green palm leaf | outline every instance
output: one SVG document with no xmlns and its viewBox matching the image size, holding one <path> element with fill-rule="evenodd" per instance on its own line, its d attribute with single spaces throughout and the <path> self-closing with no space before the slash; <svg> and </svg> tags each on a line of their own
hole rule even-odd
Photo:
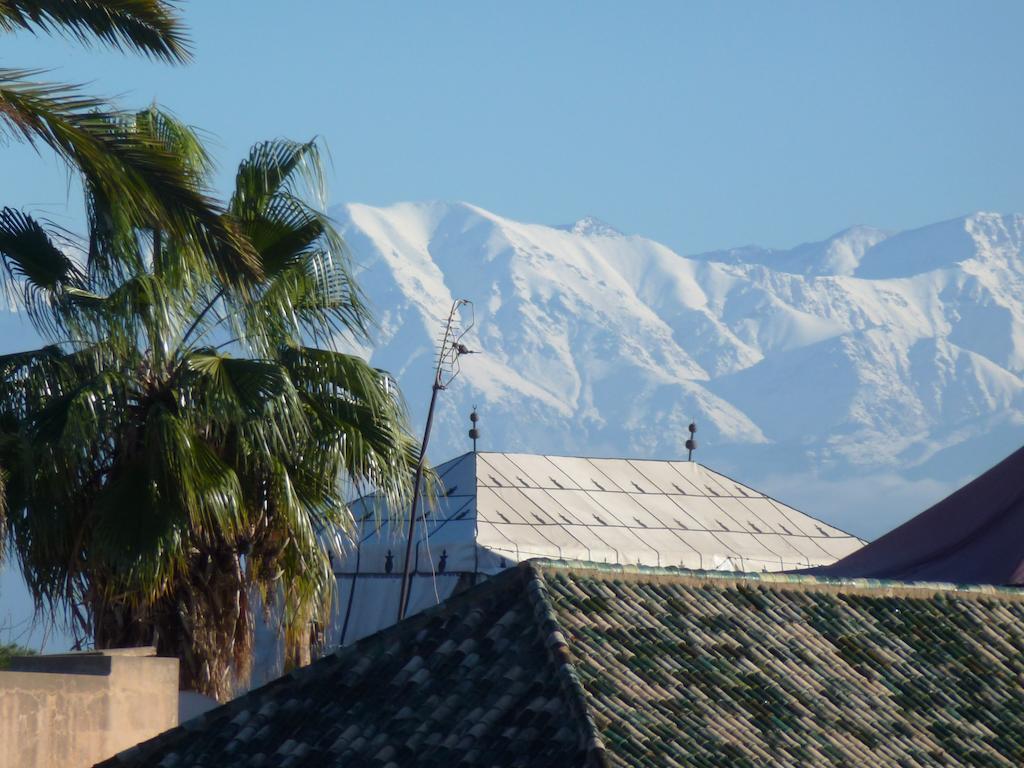
<svg viewBox="0 0 1024 768">
<path fill-rule="evenodd" d="M 5 0 L 0 5 L 0 30 L 11 31 L 18 29 L 67 35 L 83 43 L 88 43 L 94 38 L 107 45 L 120 49 L 130 48 L 152 56 L 170 61 L 186 61 L 189 57 L 187 36 L 171 5 L 160 0 Z"/>
<path fill-rule="evenodd" d="M 307 192 L 322 202 L 323 196 L 323 184 L 322 163 L 318 145 L 315 141 L 302 143 L 279 139 L 255 145 L 246 159 L 240 164 L 236 176 L 235 187 L 229 207 L 234 215 L 241 220 L 250 220 L 265 214 L 269 206 L 279 202 L 285 195 L 292 195 L 301 200 Z"/>
<path fill-rule="evenodd" d="M 74 286 L 81 283 L 82 277 L 76 265 L 53 243 L 45 229 L 30 216 L 10 208 L 2 208 L 0 212 L 0 251 L 6 271 L 11 279 L 23 279 L 33 290 L 53 293 L 64 287 Z"/>
<path fill-rule="evenodd" d="M 0 132 L 38 147 L 47 146 L 83 174 L 89 193 L 90 250 L 94 267 L 112 274 L 133 256 L 131 247 L 116 238 L 136 228 L 152 228 L 155 253 L 165 233 L 187 247 L 192 263 L 184 265 L 184 272 L 217 269 L 223 282 L 236 283 L 259 272 L 259 263 L 251 244 L 202 187 L 208 163 L 194 134 L 156 110 L 129 116 L 71 86 L 37 81 L 40 71 L 0 69 Z M 23 30 L 64 35 L 85 44 L 96 42 L 122 50 L 132 50 L 169 61 L 186 61 L 189 43 L 175 5 L 165 0 L 0 0 L 0 32 Z"/>
<path fill-rule="evenodd" d="M 83 277 L 78 266 L 55 244 L 41 224 L 26 214 L 9 208 L 2 208 L 0 212 L 0 280 L 8 290 L 9 297 L 14 284 L 21 285 L 20 301 L 37 325 L 51 333 L 56 329 L 50 321 L 56 317 L 50 312 L 66 291 L 82 285 Z"/>
<path fill-rule="evenodd" d="M 6 124 L 9 130 L 33 144 L 41 141 L 82 171 L 99 198 L 106 201 L 117 200 L 128 222 L 137 226 L 159 226 L 184 242 L 196 241 L 226 279 L 259 272 L 258 260 L 250 244 L 230 219 L 224 216 L 203 189 L 201 176 L 188 166 L 175 146 L 167 146 L 153 130 L 153 120 L 140 120 L 104 109 L 102 102 L 82 96 L 74 87 L 29 82 L 32 72 L 0 69 L 0 125 Z"/>
</svg>

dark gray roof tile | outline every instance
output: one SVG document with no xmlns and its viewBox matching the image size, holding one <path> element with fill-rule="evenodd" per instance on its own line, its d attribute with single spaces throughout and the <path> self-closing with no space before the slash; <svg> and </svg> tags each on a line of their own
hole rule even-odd
<svg viewBox="0 0 1024 768">
<path fill-rule="evenodd" d="M 627 571 L 585 564 L 527 563 L 429 611 L 342 650 L 106 762 L 105 768 L 287 766 L 306 768 L 506 766 L 720 766 L 945 765 L 1014 766 L 1024 764 L 1024 597 L 1019 590 L 873 582 L 843 583 L 786 575 L 730 575 L 650 569 Z"/>
</svg>

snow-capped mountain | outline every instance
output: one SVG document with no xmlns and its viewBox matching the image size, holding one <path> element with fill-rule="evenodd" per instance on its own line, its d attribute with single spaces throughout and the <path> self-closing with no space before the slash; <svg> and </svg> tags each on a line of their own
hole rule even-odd
<svg viewBox="0 0 1024 768">
<path fill-rule="evenodd" d="M 430 454 L 439 461 L 468 449 L 468 414 L 475 403 L 481 412 L 482 444 L 492 450 L 648 457 L 682 457 L 690 419 L 697 420 L 700 460 L 820 516 L 868 537 L 886 530 L 1000 458 L 1024 441 L 1024 216 L 974 215 L 898 234 L 857 226 L 826 240 L 783 251 L 749 247 L 685 257 L 652 240 L 626 235 L 591 217 L 564 227 L 519 223 L 467 204 L 421 203 L 378 208 L 352 204 L 334 209 L 379 322 L 372 360 L 399 379 L 418 429 L 424 420 L 441 322 L 457 296 L 475 301 L 475 326 L 469 339 L 482 354 L 464 360 L 461 375 L 441 397 Z"/>
</svg>

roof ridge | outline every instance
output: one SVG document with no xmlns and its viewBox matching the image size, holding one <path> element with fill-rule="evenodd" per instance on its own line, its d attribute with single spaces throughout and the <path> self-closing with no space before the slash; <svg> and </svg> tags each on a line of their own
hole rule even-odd
<svg viewBox="0 0 1024 768">
<path fill-rule="evenodd" d="M 865 578 L 835 578 L 797 572 L 747 572 L 703 570 L 653 566 L 613 564 L 583 561 L 536 558 L 527 562 L 540 571 L 564 572 L 569 571 L 602 579 L 638 580 L 643 579 L 665 579 L 684 582 L 716 582 L 740 584 L 763 584 L 778 588 L 791 588 L 795 590 L 807 590 L 818 589 L 822 591 L 911 597 L 916 596 L 926 597 L 937 594 L 949 594 L 968 599 L 1005 598 L 1024 601 L 1024 588 L 1011 585 L 964 584 L 930 581 L 905 581 Z"/>
<path fill-rule="evenodd" d="M 568 644 L 555 611 L 542 570 L 534 561 L 525 561 L 518 566 L 523 575 L 526 596 L 533 609 L 538 629 L 550 660 L 555 666 L 555 673 L 569 705 L 581 726 L 581 741 L 585 746 L 587 758 L 587 768 L 606 768 L 610 766 L 605 747 L 587 701 L 587 697 L 571 657 Z"/>
</svg>

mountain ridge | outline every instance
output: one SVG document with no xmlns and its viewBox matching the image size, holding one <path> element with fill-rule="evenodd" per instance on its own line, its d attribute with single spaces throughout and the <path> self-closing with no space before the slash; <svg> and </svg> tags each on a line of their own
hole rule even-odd
<svg viewBox="0 0 1024 768">
<path fill-rule="evenodd" d="M 480 406 L 486 445 L 503 450 L 648 456 L 685 455 L 686 423 L 698 419 L 704 461 L 754 482 L 762 474 L 780 498 L 800 501 L 800 479 L 842 487 L 874 477 L 913 488 L 920 504 L 1000 458 L 996 453 L 1024 437 L 1024 263 L 1024 216 L 977 213 L 902 233 L 855 226 L 824 240 L 787 249 L 760 249 L 756 246 L 685 256 L 640 235 L 625 235 L 591 218 L 561 228 L 515 221 L 466 203 L 431 202 L 378 208 L 354 204 L 332 208 L 359 266 L 359 276 L 381 319 L 381 334 L 371 359 L 397 376 L 420 424 L 439 323 L 455 296 L 475 299 L 477 318 L 474 343 L 484 353 L 465 362 L 461 378 L 442 397 L 431 454 L 437 461 L 467 448 L 465 416 L 474 403 Z M 960 443 L 974 447 L 958 478 L 924 469 L 933 456 L 949 456 Z M 858 509 L 825 492 L 807 511 L 848 525 Z M 902 500 L 898 509 L 881 504 L 857 532 L 874 533 L 917 511 Z M 998 427 L 999 438 L 988 451 L 977 451 L 977 440 Z"/>
</svg>

